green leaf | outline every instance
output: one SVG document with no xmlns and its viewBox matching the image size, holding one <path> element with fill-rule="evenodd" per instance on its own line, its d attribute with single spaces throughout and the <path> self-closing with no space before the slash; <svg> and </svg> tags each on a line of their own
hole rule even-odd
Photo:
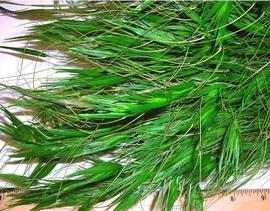
<svg viewBox="0 0 270 211">
<path fill-rule="evenodd" d="M 81 170 L 68 176 L 69 177 L 80 176 L 89 177 L 91 182 L 95 182 L 108 178 L 112 176 L 118 175 L 122 169 L 122 165 L 121 165 L 117 163 L 106 162 L 104 163 L 98 163 L 94 165 L 94 166 L 87 169 Z"/>
<path fill-rule="evenodd" d="M 58 164 L 58 160 L 53 160 L 46 163 L 42 162 L 40 162 L 38 164 L 33 171 L 29 177 L 35 179 L 41 179 L 48 175 L 56 166 Z"/>
<path fill-rule="evenodd" d="M 156 2 L 156 0 L 143 0 L 143 1 L 139 3 L 139 4 L 136 8 L 136 9 L 141 10 L 142 10 L 142 11 L 146 9 Z"/>
<path fill-rule="evenodd" d="M 203 199 L 202 192 L 198 184 L 194 186 L 190 185 L 191 186 L 187 187 L 187 193 L 185 195 L 184 209 L 190 211 L 196 210 L 197 211 L 203 211 Z"/>
<path fill-rule="evenodd" d="M 138 203 L 142 198 L 143 197 L 142 192 L 141 190 L 137 190 L 130 194 L 124 199 L 126 200 L 123 200 L 118 204 L 114 210 L 115 211 L 126 211 L 128 210 Z"/>
<path fill-rule="evenodd" d="M 167 198 L 166 205 L 166 209 L 167 211 L 171 211 L 172 210 L 175 203 L 179 197 L 180 191 L 179 183 L 178 179 L 174 179 L 176 180 L 172 180 L 169 186 Z"/>
<path fill-rule="evenodd" d="M 34 142 L 35 140 L 30 126 L 26 125 L 22 122 L 16 117 L 11 113 L 4 107 L 0 105 L 0 109 L 3 110 L 6 115 L 14 125 L 17 128 L 11 127 L 13 126 L 9 127 L 9 135 L 12 136 L 18 140 L 25 142 Z M 6 126 L 3 126 L 3 130 L 5 127 Z"/>
<path fill-rule="evenodd" d="M 23 188 L 26 188 L 33 184 L 35 181 L 32 179 L 28 177 L 24 176 L 17 175 L 13 174 L 0 174 L 0 179 L 4 180 L 10 183 Z"/>
<path fill-rule="evenodd" d="M 219 171 L 221 172 L 229 166 L 230 169 L 236 172 L 239 168 L 240 150 L 240 131 L 238 123 L 236 119 L 233 119 L 224 136 L 224 137 L 221 149 L 222 148 L 219 164 Z"/>
<path fill-rule="evenodd" d="M 48 57 L 48 55 L 42 52 L 31 49 L 25 48 L 7 47 L 9 46 L 0 46 L 0 48 L 11 50 L 21 53 L 28 55 L 36 56 L 41 57 Z"/>
</svg>

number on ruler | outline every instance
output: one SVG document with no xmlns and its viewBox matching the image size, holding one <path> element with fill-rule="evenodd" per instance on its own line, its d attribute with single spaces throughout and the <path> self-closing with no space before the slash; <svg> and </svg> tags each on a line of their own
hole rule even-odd
<svg viewBox="0 0 270 211">
<path fill-rule="evenodd" d="M 261 198 L 263 201 L 266 200 L 266 196 L 267 195 L 263 194 L 262 193 Z"/>
<path fill-rule="evenodd" d="M 230 196 L 230 201 L 235 201 L 236 199 L 236 197 L 234 196 Z"/>
</svg>

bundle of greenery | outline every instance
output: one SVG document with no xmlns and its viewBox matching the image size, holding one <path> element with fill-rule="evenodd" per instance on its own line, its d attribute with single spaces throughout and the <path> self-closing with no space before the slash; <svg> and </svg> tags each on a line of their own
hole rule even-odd
<svg viewBox="0 0 270 211">
<path fill-rule="evenodd" d="M 70 57 L 66 62 L 66 67 L 55 67 L 58 72 L 70 73 L 68 76 L 52 80 L 35 90 L 3 85 L 7 89 L 18 92 L 21 96 L 20 100 L 14 101 L 12 105 L 27 108 L 34 108 L 34 121 L 22 122 L 6 108 L 2 107 L 2 111 L 10 119 L 10 123 L 2 123 L 0 130 L 12 139 L 7 144 L 16 148 L 11 156 L 20 159 L 21 163 L 37 164 L 30 175 L 1 174 L 0 178 L 24 189 L 23 193 L 13 194 L 18 200 L 10 204 L 10 207 L 35 203 L 33 211 L 48 208 L 74 206 L 80 211 L 90 210 L 102 202 L 110 201 L 109 207 L 113 207 L 117 211 L 127 210 L 151 194 L 156 193 L 151 209 L 169 211 L 180 197 L 184 198 L 184 210 L 189 211 L 203 210 L 203 198 L 225 191 L 233 191 L 248 181 L 263 168 L 269 168 L 270 154 L 270 12 L 268 2 L 232 1 L 161 1 L 147 0 L 140 2 L 127 2 L 109 1 L 101 3 L 87 3 L 75 8 L 18 11 L 12 15 L 22 18 L 37 17 L 48 18 L 46 23 L 33 25 L 28 34 L 11 39 L 14 41 L 27 40 L 35 44 L 41 43 L 60 49 Z M 74 163 L 84 161 L 91 163 L 90 167 L 82 166 L 74 172 L 57 179 L 45 177 L 55 170 L 57 163 Z M 7 48 L 34 56 L 46 57 L 46 53 L 28 48 Z M 84 68 L 70 66 L 71 61 L 83 64 Z M 202 182 L 207 183 L 202 190 Z"/>
</svg>

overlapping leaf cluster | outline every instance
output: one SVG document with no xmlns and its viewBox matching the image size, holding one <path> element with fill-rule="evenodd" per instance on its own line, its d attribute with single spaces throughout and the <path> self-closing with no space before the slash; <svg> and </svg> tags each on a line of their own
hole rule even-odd
<svg viewBox="0 0 270 211">
<path fill-rule="evenodd" d="M 16 87 L 8 87 L 24 95 L 25 99 L 16 102 L 15 105 L 35 107 L 37 123 L 23 123 L 3 107 L 12 124 L 2 124 L 0 130 L 13 137 L 9 144 L 19 149 L 11 156 L 33 163 L 38 161 L 38 165 L 29 177 L 3 174 L 0 177 L 26 189 L 25 193 L 15 195 L 19 200 L 14 205 L 36 203 L 34 210 L 66 206 L 75 206 L 80 210 L 89 210 L 101 202 L 113 199 L 111 205 L 115 205 L 115 210 L 123 211 L 128 209 L 152 193 L 157 193 L 152 209 L 170 210 L 181 195 L 185 197 L 184 210 L 203 210 L 201 182 L 208 181 L 203 191 L 206 197 L 224 190 L 230 191 L 247 181 L 263 167 L 268 167 L 269 158 L 270 120 L 270 30 L 270 11 L 267 2 L 243 2 L 221 1 L 214 2 L 156 1 L 145 1 L 136 5 L 132 4 L 128 6 L 120 3 L 111 2 L 108 9 L 105 4 L 97 10 L 90 12 L 88 8 L 71 18 L 55 17 L 55 21 L 34 26 L 30 34 L 15 39 L 29 39 L 33 41 L 41 41 L 62 49 L 79 63 L 83 63 L 88 68 L 58 68 L 59 72 L 70 73 L 69 77 L 47 83 L 41 90 L 27 90 Z M 79 170 L 58 180 L 50 180 L 44 179 L 55 167 L 57 163 L 79 162 L 83 160 L 91 161 L 94 166 Z M 23 53 L 38 54 L 25 49 Z M 244 175 L 248 179 L 239 181 Z"/>
</svg>

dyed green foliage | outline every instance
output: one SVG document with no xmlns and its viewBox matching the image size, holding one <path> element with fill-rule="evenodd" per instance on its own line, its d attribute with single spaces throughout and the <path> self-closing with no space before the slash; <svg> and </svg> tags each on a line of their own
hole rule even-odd
<svg viewBox="0 0 270 211">
<path fill-rule="evenodd" d="M 55 9 L 44 11 L 44 15 L 53 14 L 51 22 L 33 26 L 30 33 L 11 40 L 21 40 L 42 41 L 57 47 L 77 61 L 88 65 L 87 67 L 67 68 L 58 68 L 58 72 L 66 72 L 69 76 L 46 83 L 40 90 L 29 90 L 16 87 L 7 87 L 20 93 L 24 98 L 13 103 L 17 106 L 36 107 L 35 119 L 38 123 L 20 121 L 6 109 L 1 108 L 12 123 L 1 125 L 0 130 L 12 138 L 8 144 L 17 148 L 11 156 L 39 164 L 28 178 L 14 175 L 0 175 L 1 178 L 26 189 L 25 194 L 17 194 L 18 201 L 10 206 L 36 203 L 34 210 L 56 207 L 74 206 L 81 210 L 89 210 L 99 203 L 114 198 L 111 204 L 119 211 L 127 210 L 152 193 L 157 192 L 157 196 L 153 203 L 153 208 L 170 211 L 180 195 L 185 197 L 184 210 L 203 210 L 203 190 L 206 197 L 224 190 L 230 191 L 252 178 L 263 167 L 268 167 L 270 156 L 270 56 L 270 16 L 268 3 L 256 2 L 211 1 L 207 2 L 163 1 L 148 0 L 137 4 L 124 4 L 113 2 L 97 6 L 95 11 L 89 4 L 65 18 L 56 15 L 62 11 Z M 52 172 L 58 162 L 78 162 L 83 160 L 91 163 L 93 167 L 80 169 L 58 180 L 43 179 Z M 46 56 L 34 50 L 19 48 L 13 50 L 38 56 Z M 30 11 L 15 14 L 20 17 L 30 16 Z M 199 184 L 207 180 L 206 186 L 202 191 Z M 239 182 L 242 176 L 248 176 L 244 182 Z M 69 16 L 80 17 L 69 20 Z"/>
</svg>

